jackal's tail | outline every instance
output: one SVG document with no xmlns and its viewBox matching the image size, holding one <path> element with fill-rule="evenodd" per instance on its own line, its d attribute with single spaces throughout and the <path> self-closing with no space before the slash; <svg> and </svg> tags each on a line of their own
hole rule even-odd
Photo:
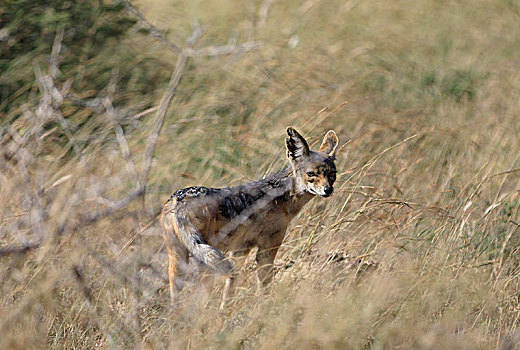
<svg viewBox="0 0 520 350">
<path fill-rule="evenodd" d="M 226 275 L 230 273 L 233 269 L 233 265 L 226 257 L 221 251 L 213 247 L 206 243 L 202 240 L 203 241 L 197 244 L 195 240 L 195 244 L 191 250 L 189 247 L 189 250 L 193 255 L 196 259 L 202 262 L 215 272 L 222 275 Z"/>
<path fill-rule="evenodd" d="M 176 221 L 177 234 L 179 238 L 184 244 L 190 253 L 199 261 L 203 263 L 216 273 L 223 275 L 229 274 L 233 270 L 233 265 L 221 251 L 206 243 L 199 230 L 186 218 L 180 218 L 175 214 L 172 213 L 170 218 Z"/>
</svg>

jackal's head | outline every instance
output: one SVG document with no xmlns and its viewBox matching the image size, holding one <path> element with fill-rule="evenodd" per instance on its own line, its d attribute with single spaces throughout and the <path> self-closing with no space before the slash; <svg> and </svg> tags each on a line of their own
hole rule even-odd
<svg viewBox="0 0 520 350">
<path fill-rule="evenodd" d="M 338 139 L 334 131 L 330 130 L 325 136 L 323 141 L 318 151 L 311 151 L 305 139 L 292 127 L 288 127 L 287 132 L 289 136 L 286 140 L 287 152 L 287 156 L 291 164 L 296 183 L 296 190 L 299 192 L 306 192 L 324 197 L 329 197 L 333 192 L 333 185 L 336 179 L 336 168 L 334 163 L 336 151 L 338 146 Z"/>
</svg>

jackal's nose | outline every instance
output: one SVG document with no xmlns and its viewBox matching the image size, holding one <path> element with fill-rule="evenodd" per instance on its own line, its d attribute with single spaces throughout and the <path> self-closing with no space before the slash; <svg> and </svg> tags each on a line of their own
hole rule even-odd
<svg viewBox="0 0 520 350">
<path fill-rule="evenodd" d="M 328 186 L 324 188 L 324 191 L 326 195 L 331 195 L 333 192 L 333 187 L 330 187 Z"/>
</svg>

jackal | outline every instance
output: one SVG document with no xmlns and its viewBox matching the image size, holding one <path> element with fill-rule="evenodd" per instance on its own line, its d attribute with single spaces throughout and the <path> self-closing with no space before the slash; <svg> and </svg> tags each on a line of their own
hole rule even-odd
<svg viewBox="0 0 520 350">
<path fill-rule="evenodd" d="M 229 252 L 230 256 L 247 254 L 251 249 L 257 249 L 256 260 L 258 265 L 257 278 L 259 285 L 264 285 L 272 279 L 272 268 L 274 259 L 283 240 L 288 224 L 307 202 L 315 196 L 328 197 L 333 193 L 333 185 L 336 179 L 335 155 L 338 145 L 338 139 L 334 131 L 328 131 L 318 151 L 311 151 L 305 139 L 293 127 L 288 127 L 286 140 L 287 156 L 289 163 L 285 168 L 265 178 L 234 187 L 220 188 L 212 188 L 197 186 L 179 190 L 172 194 L 163 208 L 160 221 L 169 258 L 169 284 L 172 303 L 175 299 L 175 277 L 177 273 L 177 259 L 183 259 L 187 262 L 190 256 L 217 273 L 230 276 L 226 281 L 221 307 L 223 307 L 232 281 L 231 273 L 233 269 L 233 265 L 223 252 Z"/>
</svg>

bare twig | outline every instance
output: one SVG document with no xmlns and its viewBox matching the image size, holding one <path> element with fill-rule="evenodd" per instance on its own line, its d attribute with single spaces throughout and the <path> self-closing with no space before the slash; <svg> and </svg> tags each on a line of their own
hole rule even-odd
<svg viewBox="0 0 520 350">
<path fill-rule="evenodd" d="M 233 43 L 221 46 L 210 46 L 198 49 L 190 49 L 190 48 L 183 50 L 183 51 L 186 56 L 193 57 L 211 56 L 228 55 L 247 52 L 256 50 L 262 45 L 257 42 L 246 42 L 237 46 L 237 45 Z"/>
<path fill-rule="evenodd" d="M 100 190 L 100 185 L 99 181 L 96 181 L 90 166 L 85 157 L 67 121 L 62 114 L 60 108 L 68 94 L 68 89 L 70 88 L 70 84 L 65 84 L 61 92 L 59 90 L 56 86 L 53 78 L 49 75 L 43 75 L 38 63 L 34 62 L 34 68 L 35 74 L 40 85 L 43 95 L 36 112 L 40 119 L 44 120 L 53 118 L 57 119 L 69 141 L 69 142 L 79 159 L 81 164 L 89 175 L 91 184 L 99 200 L 104 203 L 111 204 L 108 200 L 104 198 Z"/>
<path fill-rule="evenodd" d="M 133 181 L 135 186 L 139 187 L 141 186 L 135 166 L 128 144 L 124 131 L 121 125 L 117 122 L 115 129 L 116 137 L 120 147 L 121 152 L 126 162 L 127 170 Z"/>
<path fill-rule="evenodd" d="M 264 0 L 261 5 L 258 12 L 257 28 L 259 28 L 259 29 L 264 27 L 266 23 L 268 14 L 271 7 L 275 0 Z"/>
<path fill-rule="evenodd" d="M 140 274 L 141 257 L 141 253 L 139 253 L 137 258 L 134 262 L 134 267 L 133 280 L 131 284 L 132 289 L 136 299 L 136 302 L 134 303 L 133 318 L 131 323 L 133 327 L 134 339 L 135 348 L 138 349 L 142 348 L 142 337 L 141 332 L 142 328 L 142 324 L 140 315 L 142 299 L 141 281 Z"/>
<path fill-rule="evenodd" d="M 93 110 L 98 113 L 102 113 L 103 111 L 102 101 L 101 98 L 97 97 L 90 99 L 83 99 L 78 96 L 72 92 L 69 92 L 66 96 L 68 100 L 72 101 L 83 107 L 87 107 L 92 109 Z"/>
<path fill-rule="evenodd" d="M 175 128 L 179 126 L 180 125 L 185 125 L 192 122 L 197 121 L 202 121 L 215 120 L 219 118 L 219 116 L 217 115 L 210 115 L 208 116 L 199 117 L 185 118 L 179 119 L 173 123 L 164 128 L 166 129 L 166 130 Z"/>
<path fill-rule="evenodd" d="M 0 247 L 0 257 L 15 254 L 24 254 L 40 246 L 41 242 L 39 239 L 38 241 L 30 242 L 26 243 L 22 245 L 15 245 Z"/>
<path fill-rule="evenodd" d="M 152 113 L 158 110 L 159 107 L 157 105 L 156 107 L 152 107 L 147 109 L 146 110 L 139 113 L 132 117 L 132 119 L 139 119 L 141 117 L 150 113 Z"/>
<path fill-rule="evenodd" d="M 119 144 L 120 150 L 125 160 L 127 170 L 134 184 L 134 187 L 138 188 L 141 187 L 133 158 L 131 154 L 129 146 L 123 129 L 120 123 L 115 109 L 112 102 L 114 97 L 116 84 L 117 80 L 118 71 L 114 69 L 112 77 L 107 89 L 107 96 L 102 98 L 102 102 L 105 108 L 107 115 L 112 119 L 115 124 L 115 128 L 116 138 Z"/>
<path fill-rule="evenodd" d="M 246 37 L 247 41 L 252 42 L 255 40 L 255 12 L 256 8 L 252 0 L 249 0 L 247 4 L 246 31 Z"/>
<path fill-rule="evenodd" d="M 193 29 L 192 33 L 188 39 L 186 40 L 185 45 L 183 49 L 183 51 L 188 48 L 190 48 L 195 45 L 196 41 L 199 39 L 202 34 L 202 29 L 199 22 L 195 20 L 192 24 Z"/>
<path fill-rule="evenodd" d="M 120 257 L 126 249 L 132 244 L 134 243 L 134 242 L 138 237 L 140 235 L 149 227 L 150 227 L 159 216 L 161 212 L 162 211 L 156 211 L 158 212 L 154 213 L 153 217 L 147 224 L 140 228 L 140 230 L 135 233 L 120 250 L 118 254 Z"/>
<path fill-rule="evenodd" d="M 124 5 L 128 11 L 138 18 L 141 24 L 147 28 L 152 36 L 158 39 L 162 42 L 167 45 L 168 48 L 176 52 L 180 52 L 181 50 L 179 46 L 167 39 L 165 35 L 156 27 L 147 20 L 142 13 L 137 10 L 128 0 L 120 0 Z"/>
<path fill-rule="evenodd" d="M 73 266 L 74 275 L 83 294 L 84 295 L 87 306 L 99 328 L 109 342 L 110 344 L 114 344 L 113 339 L 108 330 L 103 323 L 100 318 L 93 305 L 92 295 L 89 287 L 87 286 L 81 270 L 78 266 Z"/>
<path fill-rule="evenodd" d="M 57 30 L 51 53 L 49 70 L 49 74 L 54 78 L 56 78 L 59 74 L 60 73 L 59 68 L 59 57 L 61 50 L 61 46 L 63 39 L 64 33 L 64 29 L 65 28 L 61 27 L 57 29 Z"/>
<path fill-rule="evenodd" d="M 79 228 L 85 225 L 94 223 L 101 219 L 106 217 L 119 210 L 126 208 L 132 201 L 145 193 L 143 188 L 136 188 L 131 191 L 122 199 L 118 201 L 114 202 L 108 207 L 94 214 L 90 213 L 84 217 L 81 221 L 70 229 L 70 231 L 74 231 Z"/>
</svg>

